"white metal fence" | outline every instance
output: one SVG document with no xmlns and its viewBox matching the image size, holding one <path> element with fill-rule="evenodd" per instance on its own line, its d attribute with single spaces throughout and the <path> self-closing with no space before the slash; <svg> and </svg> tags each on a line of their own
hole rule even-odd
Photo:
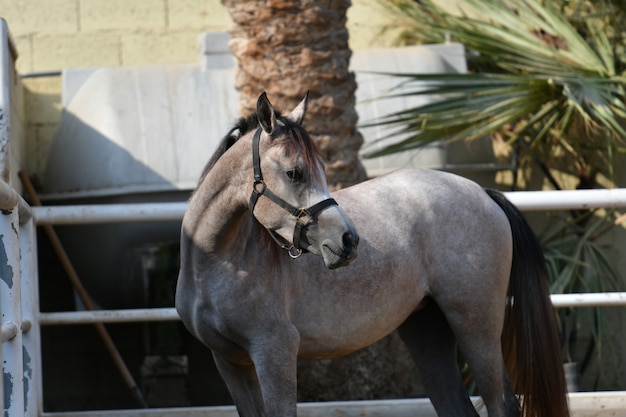
<svg viewBox="0 0 626 417">
<path fill-rule="evenodd" d="M 4 395 L 0 399 L 7 417 L 26 415 L 35 416 L 42 411 L 41 356 L 39 320 L 38 278 L 35 233 L 35 224 L 32 212 L 19 194 L 2 181 L 0 181 L 0 252 L 0 309 L 2 321 L 2 349 L 0 349 L 0 359 L 3 365 L 2 391 Z"/>
<path fill-rule="evenodd" d="M 179 319 L 174 308 L 41 313 L 38 308 L 38 280 L 35 225 L 181 220 L 186 207 L 186 203 L 164 203 L 29 207 L 15 190 L 0 180 L 0 209 L 4 211 L 0 218 L 0 308 L 2 315 L 2 346 L 0 359 L 3 364 L 4 377 L 0 382 L 5 396 L 0 397 L 7 417 L 28 416 L 71 416 L 158 415 L 199 414 L 217 416 L 235 415 L 232 407 L 215 407 L 199 409 L 177 409 L 138 411 L 134 410 L 79 413 L 43 413 L 40 326 L 97 323 L 156 321 L 173 321 Z M 553 210 L 626 207 L 626 189 L 607 190 L 553 191 L 507 193 L 507 197 L 522 210 Z M 421 400 L 391 402 L 335 403 L 303 406 L 300 413 L 305 416 L 324 415 L 374 415 L 403 416 L 410 407 L 418 415 L 434 415 L 427 401 Z M 626 393 L 604 393 L 574 394 L 570 397 L 576 415 L 626 415 Z M 575 306 L 626 306 L 626 293 L 601 293 L 597 294 L 575 294 L 553 295 L 552 300 L 556 307 Z"/>
</svg>

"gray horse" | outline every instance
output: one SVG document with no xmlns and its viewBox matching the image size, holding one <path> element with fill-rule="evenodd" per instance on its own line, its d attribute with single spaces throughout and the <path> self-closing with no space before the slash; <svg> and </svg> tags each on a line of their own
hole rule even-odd
<svg viewBox="0 0 626 417">
<path fill-rule="evenodd" d="M 306 111 L 307 97 L 289 115 L 281 116 L 262 93 L 258 101 L 256 114 L 239 120 L 206 166 L 183 220 L 181 243 L 181 264 L 175 304 L 186 327 L 210 349 L 241 416 L 296 417 L 297 386 L 296 365 L 298 358 L 317 359 L 345 355 L 373 343 L 397 329 L 414 357 L 429 396 L 440 417 L 477 416 L 459 373 L 456 357 L 458 345 L 470 368 L 491 417 L 561 417 L 569 415 L 555 320 L 545 280 L 545 262 L 536 238 L 518 211 L 498 192 L 486 191 L 473 182 L 451 174 L 426 170 L 402 170 L 329 194 L 325 180 L 323 163 L 301 123 Z"/>
</svg>

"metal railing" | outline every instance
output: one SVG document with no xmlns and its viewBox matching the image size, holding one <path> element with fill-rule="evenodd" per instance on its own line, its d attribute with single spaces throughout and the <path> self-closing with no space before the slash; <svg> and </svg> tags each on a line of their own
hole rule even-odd
<svg viewBox="0 0 626 417">
<path fill-rule="evenodd" d="M 5 183 L 0 180 L 0 208 L 5 214 L 0 219 L 0 274 L 4 274 L 0 280 L 0 306 L 2 313 L 2 361 L 6 377 L 4 390 L 6 401 L 4 405 L 5 415 L 9 417 L 24 415 L 43 415 L 41 364 L 40 325 L 57 325 L 159 321 L 174 321 L 179 319 L 174 308 L 135 309 L 39 313 L 35 231 L 35 225 L 108 223 L 115 222 L 160 221 L 180 220 L 186 208 L 186 203 L 158 203 L 29 207 L 18 193 Z M 520 192 L 506 193 L 507 197 L 522 210 L 555 210 L 626 207 L 626 189 Z M 611 306 L 626 306 L 626 291 L 616 293 L 558 294 L 551 296 L 554 307 Z M 9 281 L 6 271 L 11 271 Z M 2 260 L 2 248 L 6 254 Z"/>
<path fill-rule="evenodd" d="M 0 401 L 5 411 L 5 416 L 39 415 L 43 407 L 41 368 L 41 351 L 38 315 L 39 309 L 35 226 L 31 209 L 17 192 L 4 182 L 0 181 L 0 251 L 0 301 L 2 345 L 0 351 L 0 361 L 3 365 L 3 374 Z"/>
<path fill-rule="evenodd" d="M 135 204 L 84 205 L 47 207 L 32 207 L 37 224 L 77 224 L 146 221 L 164 221 L 181 220 L 186 208 L 187 203 L 143 203 Z M 505 194 L 520 210 L 528 211 L 581 209 L 626 207 L 626 188 L 602 190 L 548 191 L 510 192 Z M 170 321 L 177 320 L 178 316 L 174 308 L 161 308 L 159 309 L 127 309 L 92 312 L 69 312 L 41 313 L 40 320 L 42 325 L 79 324 L 102 322 L 110 323 L 148 321 Z M 626 305 L 626 292 L 620 293 L 556 294 L 552 295 L 552 301 L 555 307 L 598 306 L 613 306 Z"/>
</svg>

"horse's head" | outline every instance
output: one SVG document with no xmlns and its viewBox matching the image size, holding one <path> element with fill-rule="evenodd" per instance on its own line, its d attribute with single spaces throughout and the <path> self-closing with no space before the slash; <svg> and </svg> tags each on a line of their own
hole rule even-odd
<svg viewBox="0 0 626 417">
<path fill-rule="evenodd" d="M 257 104 L 257 115 L 260 126 L 254 134 L 252 148 L 253 170 L 254 178 L 250 195 L 249 208 L 253 215 L 282 247 L 288 250 L 292 257 L 298 257 L 304 250 L 322 256 L 327 267 L 331 269 L 346 265 L 357 256 L 358 234 L 341 209 L 330 195 L 327 187 L 323 162 L 306 130 L 301 125 L 307 106 L 307 95 L 287 117 L 278 117 L 264 92 L 259 98 Z"/>
</svg>

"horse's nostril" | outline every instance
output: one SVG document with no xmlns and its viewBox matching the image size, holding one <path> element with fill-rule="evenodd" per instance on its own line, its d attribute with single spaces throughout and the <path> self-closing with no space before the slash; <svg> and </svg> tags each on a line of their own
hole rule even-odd
<svg viewBox="0 0 626 417">
<path fill-rule="evenodd" d="M 357 234 L 352 232 L 345 232 L 343 236 L 343 240 L 344 248 L 348 250 L 355 248 L 358 244 L 359 238 Z"/>
</svg>

